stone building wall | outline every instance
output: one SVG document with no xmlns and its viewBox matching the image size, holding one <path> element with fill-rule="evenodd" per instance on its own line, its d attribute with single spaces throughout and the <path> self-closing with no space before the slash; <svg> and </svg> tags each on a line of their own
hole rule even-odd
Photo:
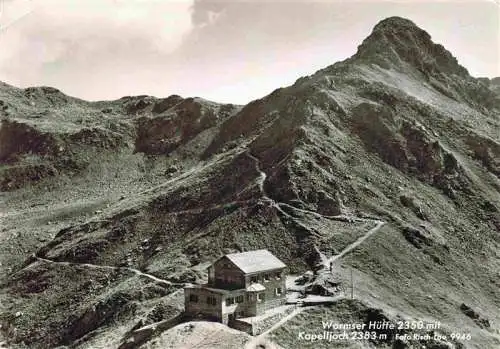
<svg viewBox="0 0 500 349">
<path fill-rule="evenodd" d="M 224 298 L 222 294 L 208 289 L 202 288 L 184 288 L 185 300 L 185 312 L 187 316 L 195 317 L 201 314 L 208 318 L 212 318 L 213 320 L 222 321 L 222 316 L 223 300 Z M 207 297 L 214 297 L 216 301 L 215 305 L 207 303 Z M 191 295 L 195 295 L 198 297 L 198 301 L 194 302 L 190 300 Z"/>
</svg>

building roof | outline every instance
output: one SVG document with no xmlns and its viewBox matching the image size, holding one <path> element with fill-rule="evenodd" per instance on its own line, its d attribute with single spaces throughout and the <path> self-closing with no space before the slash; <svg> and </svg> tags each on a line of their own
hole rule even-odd
<svg viewBox="0 0 500 349">
<path fill-rule="evenodd" d="M 252 292 L 257 292 L 264 291 L 266 289 L 262 284 L 258 283 L 253 283 L 245 289 L 247 290 L 245 291 Z"/>
<path fill-rule="evenodd" d="M 225 256 L 241 270 L 246 274 L 276 269 L 285 268 L 286 266 L 283 262 L 273 255 L 272 253 L 265 249 L 257 250 L 238 253 L 228 254 Z"/>
</svg>

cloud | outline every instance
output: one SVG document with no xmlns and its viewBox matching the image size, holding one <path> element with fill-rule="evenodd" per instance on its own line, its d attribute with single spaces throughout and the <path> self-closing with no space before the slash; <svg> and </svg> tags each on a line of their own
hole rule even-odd
<svg viewBox="0 0 500 349">
<path fill-rule="evenodd" d="M 196 26 L 202 27 L 208 25 L 213 24 L 219 15 L 223 12 L 226 7 L 230 6 L 230 2 L 199 0 L 195 0 L 191 8 L 192 12 L 192 23 Z"/>
<path fill-rule="evenodd" d="M 34 11 L 29 15 L 20 20 L 14 25 L 0 33 L 0 80 L 5 77 L 16 84 L 21 85 L 51 82 L 51 75 L 56 83 L 61 79 L 69 82 L 73 76 L 78 77 L 86 74 L 80 70 L 86 70 L 89 75 L 94 71 L 105 74 L 104 68 L 110 69 L 110 73 L 130 74 L 135 68 L 140 69 L 141 64 L 148 65 L 159 65 L 163 57 L 174 51 L 181 43 L 184 36 L 193 29 L 191 18 L 192 1 L 115 0 L 32 0 Z M 14 9 L 22 0 L 13 0 L 7 5 L 10 9 L 9 20 L 13 18 Z"/>
<path fill-rule="evenodd" d="M 19 0 L 15 1 L 11 0 L 0 0 L 0 33 L 4 32 L 7 29 L 23 19 L 27 16 L 32 13 L 33 9 L 33 4 L 31 0 Z"/>
</svg>

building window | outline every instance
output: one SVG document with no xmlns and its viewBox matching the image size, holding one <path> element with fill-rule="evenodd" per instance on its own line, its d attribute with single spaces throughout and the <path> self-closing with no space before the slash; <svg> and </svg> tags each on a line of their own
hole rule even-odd
<svg viewBox="0 0 500 349">
<path fill-rule="evenodd" d="M 253 301 L 254 298 L 252 294 L 247 294 L 247 301 L 249 302 Z"/>
<path fill-rule="evenodd" d="M 211 296 L 208 296 L 207 299 L 207 304 L 212 305 L 216 305 L 217 303 L 216 298 Z"/>
<path fill-rule="evenodd" d="M 234 298 L 232 297 L 230 297 L 226 299 L 226 305 L 230 305 L 234 304 Z"/>
<path fill-rule="evenodd" d="M 189 299 L 190 302 L 197 303 L 198 301 L 198 295 L 192 294 L 190 294 Z"/>
<path fill-rule="evenodd" d="M 264 293 L 259 293 L 257 297 L 258 302 L 260 302 L 264 301 Z"/>
<path fill-rule="evenodd" d="M 243 295 L 239 295 L 241 296 L 237 296 L 236 299 L 236 303 L 242 303 L 244 302 L 244 298 Z"/>
<path fill-rule="evenodd" d="M 258 280 L 257 276 L 252 276 L 251 279 L 251 283 L 257 283 L 258 281 Z"/>
<path fill-rule="evenodd" d="M 281 287 L 279 287 L 275 289 L 276 294 L 277 296 L 282 295 L 283 291 Z"/>
<path fill-rule="evenodd" d="M 280 280 L 282 276 L 281 272 L 277 272 L 275 275 L 275 278 L 279 280 L 279 278 Z"/>
<path fill-rule="evenodd" d="M 266 282 L 270 281 L 270 275 L 268 274 L 264 274 L 264 282 Z"/>
</svg>

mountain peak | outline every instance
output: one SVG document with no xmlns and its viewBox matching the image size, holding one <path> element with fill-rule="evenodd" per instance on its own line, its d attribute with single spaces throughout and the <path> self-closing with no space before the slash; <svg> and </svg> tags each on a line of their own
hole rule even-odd
<svg viewBox="0 0 500 349">
<path fill-rule="evenodd" d="M 462 76 L 469 76 L 468 72 L 464 67 L 460 65 L 455 57 L 441 45 L 433 42 L 430 35 L 424 30 L 419 27 L 412 21 L 405 18 L 394 16 L 385 19 L 376 24 L 372 32 L 363 42 L 358 48 L 357 52 L 353 58 L 359 61 L 365 61 L 378 64 L 386 68 L 395 66 L 410 65 L 426 75 L 434 75 L 442 73 L 447 74 L 454 74 Z"/>
<path fill-rule="evenodd" d="M 393 30 L 397 29 L 402 30 L 422 30 L 412 21 L 408 19 L 401 17 L 396 16 L 392 16 L 384 19 L 375 25 L 373 31 L 380 30 L 386 30 L 388 29 Z"/>
</svg>

